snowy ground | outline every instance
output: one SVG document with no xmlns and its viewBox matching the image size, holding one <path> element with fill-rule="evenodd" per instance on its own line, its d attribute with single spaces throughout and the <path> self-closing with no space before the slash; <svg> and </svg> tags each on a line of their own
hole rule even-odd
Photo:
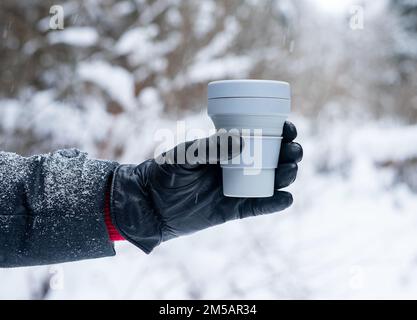
<svg viewBox="0 0 417 320">
<path fill-rule="evenodd" d="M 357 125 L 348 121 L 335 122 L 325 130 L 313 130 L 303 118 L 293 118 L 299 129 L 299 142 L 303 144 L 305 154 L 296 183 L 289 189 L 294 193 L 295 202 L 292 208 L 282 213 L 230 223 L 166 243 L 147 256 L 128 243 L 116 244 L 117 257 L 91 261 L 85 261 L 54 266 L 0 270 L 0 298 L 38 298 L 45 294 L 47 299 L 109 298 L 116 299 L 233 298 L 300 299 L 311 298 L 417 298 L 417 198 L 405 184 L 395 183 L 396 172 L 389 166 L 379 165 L 417 157 L 415 145 L 417 126 L 397 128 L 384 124 Z M 203 114 L 187 118 L 187 127 L 210 127 L 209 121 Z M 151 143 L 147 143 L 145 148 L 126 156 L 126 161 L 138 161 L 151 151 Z M 166 120 L 158 120 L 151 127 L 176 125 Z"/>
</svg>

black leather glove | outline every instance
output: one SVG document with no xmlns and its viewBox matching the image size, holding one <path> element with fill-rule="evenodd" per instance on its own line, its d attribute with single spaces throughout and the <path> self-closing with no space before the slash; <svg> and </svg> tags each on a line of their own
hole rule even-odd
<svg viewBox="0 0 417 320">
<path fill-rule="evenodd" d="M 280 211 L 285 209 L 291 205 L 293 201 L 291 193 L 277 190 L 271 198 L 232 198 L 223 196 L 221 169 L 220 164 L 207 164 L 210 159 L 206 159 L 205 163 L 163 164 L 153 159 L 138 165 L 120 165 L 115 171 L 113 178 L 111 193 L 111 210 L 112 222 L 124 237 L 148 254 L 162 242 L 183 235 L 192 233 L 227 221 Z M 280 154 L 279 165 L 276 171 L 275 188 L 280 189 L 289 185 L 295 180 L 297 172 L 297 164 L 302 158 L 303 151 L 299 144 L 292 142 L 297 134 L 295 126 L 291 122 L 286 122 L 283 129 L 283 138 Z M 176 154 L 179 149 L 188 148 L 193 144 L 189 142 L 179 145 L 168 153 Z M 235 156 L 229 145 L 229 151 L 225 156 L 230 159 Z M 222 160 L 220 151 L 218 161 Z M 204 141 L 198 139 L 197 143 Z M 234 142 L 229 139 L 229 144 Z"/>
</svg>

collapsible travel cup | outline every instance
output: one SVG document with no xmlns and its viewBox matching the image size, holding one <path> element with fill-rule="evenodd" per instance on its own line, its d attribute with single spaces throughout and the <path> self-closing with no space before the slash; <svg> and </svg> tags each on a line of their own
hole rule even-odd
<svg viewBox="0 0 417 320">
<path fill-rule="evenodd" d="M 224 129 L 230 131 L 239 130 L 244 142 L 242 154 L 235 158 L 221 163 L 223 175 L 223 191 L 225 196 L 236 197 L 271 197 L 274 193 L 275 170 L 278 165 L 279 154 L 282 137 L 283 126 L 290 113 L 290 86 L 287 82 L 264 80 L 226 80 L 211 82 L 208 86 L 208 112 L 217 130 Z"/>
</svg>

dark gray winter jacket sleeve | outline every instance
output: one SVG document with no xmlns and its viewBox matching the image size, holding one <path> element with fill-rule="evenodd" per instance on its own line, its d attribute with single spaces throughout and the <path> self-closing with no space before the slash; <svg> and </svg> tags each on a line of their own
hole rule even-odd
<svg viewBox="0 0 417 320">
<path fill-rule="evenodd" d="M 11 267 L 47 264 L 111 256 L 115 254 L 113 245 L 109 238 L 104 220 L 104 206 L 105 196 L 108 179 L 118 163 L 113 162 L 87 159 L 87 154 L 74 149 L 58 151 L 54 153 L 26 158 L 12 153 L 0 152 L 0 267 Z"/>
</svg>

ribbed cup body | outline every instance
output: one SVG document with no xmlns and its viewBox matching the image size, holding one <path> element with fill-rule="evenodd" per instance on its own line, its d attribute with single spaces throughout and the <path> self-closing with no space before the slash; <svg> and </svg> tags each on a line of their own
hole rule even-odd
<svg viewBox="0 0 417 320">
<path fill-rule="evenodd" d="M 217 129 L 234 130 L 241 132 L 244 142 L 244 149 L 239 158 L 221 163 L 223 170 L 223 191 L 226 196 L 237 197 L 268 197 L 274 194 L 274 183 L 275 169 L 278 165 L 280 147 L 283 126 L 290 113 L 291 106 L 289 85 L 285 82 L 261 80 L 231 80 L 229 81 L 217 81 L 209 84 L 208 95 L 208 113 Z"/>
</svg>

